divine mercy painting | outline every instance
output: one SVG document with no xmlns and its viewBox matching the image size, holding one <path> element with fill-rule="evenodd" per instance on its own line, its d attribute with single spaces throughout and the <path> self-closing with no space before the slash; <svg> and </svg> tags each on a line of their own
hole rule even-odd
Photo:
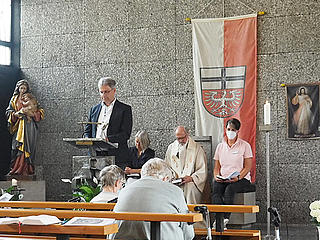
<svg viewBox="0 0 320 240">
<path fill-rule="evenodd" d="M 313 84 L 294 84 L 286 86 L 287 92 L 287 126 L 288 138 L 298 140 L 309 139 L 313 139 L 320 138 L 319 106 L 319 83 Z"/>
</svg>

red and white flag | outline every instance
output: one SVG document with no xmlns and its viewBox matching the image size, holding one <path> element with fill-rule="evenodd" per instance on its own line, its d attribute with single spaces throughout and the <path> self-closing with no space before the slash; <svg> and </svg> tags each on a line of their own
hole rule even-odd
<svg viewBox="0 0 320 240">
<path fill-rule="evenodd" d="M 212 136 L 214 146 L 221 142 L 224 135 L 224 128 L 226 121 L 230 118 L 238 118 L 241 122 L 240 137 L 250 143 L 254 156 L 253 163 L 253 167 L 251 171 L 251 178 L 254 183 L 255 179 L 255 151 L 256 147 L 255 143 L 256 135 L 256 91 L 257 59 L 257 14 L 243 16 L 217 19 L 192 19 L 192 25 L 193 47 L 193 59 L 195 86 L 195 133 L 199 136 Z"/>
</svg>

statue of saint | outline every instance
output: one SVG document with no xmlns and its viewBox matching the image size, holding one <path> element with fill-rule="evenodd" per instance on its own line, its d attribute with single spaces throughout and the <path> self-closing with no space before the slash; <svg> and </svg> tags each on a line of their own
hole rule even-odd
<svg viewBox="0 0 320 240">
<path fill-rule="evenodd" d="M 26 80 L 19 80 L 17 83 L 12 97 L 6 110 L 6 115 L 8 123 L 9 132 L 13 135 L 12 139 L 11 154 L 11 169 L 8 175 L 34 175 L 34 167 L 33 163 L 37 138 L 38 132 L 38 122 L 44 118 L 44 110 L 40 108 L 35 97 L 31 94 L 29 84 Z"/>
</svg>

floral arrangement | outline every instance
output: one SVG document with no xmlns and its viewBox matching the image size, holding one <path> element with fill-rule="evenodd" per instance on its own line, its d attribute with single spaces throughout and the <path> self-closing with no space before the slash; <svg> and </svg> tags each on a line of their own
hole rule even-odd
<svg viewBox="0 0 320 240">
<path fill-rule="evenodd" d="M 311 211 L 310 210 L 310 214 L 312 217 L 312 222 L 313 222 L 318 226 L 320 226 L 320 200 L 319 200 L 312 202 L 309 207 Z"/>
</svg>

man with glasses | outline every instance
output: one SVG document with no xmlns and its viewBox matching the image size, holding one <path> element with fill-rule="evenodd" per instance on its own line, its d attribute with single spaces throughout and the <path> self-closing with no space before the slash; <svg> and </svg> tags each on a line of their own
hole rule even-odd
<svg viewBox="0 0 320 240">
<path fill-rule="evenodd" d="M 174 172 L 176 179 L 181 181 L 175 181 L 182 189 L 187 202 L 187 204 L 192 204 L 201 203 L 202 193 L 203 192 L 207 176 L 206 157 L 205 153 L 203 149 L 200 144 L 196 143 L 189 135 L 188 130 L 183 126 L 178 126 L 175 132 L 176 140 L 170 144 L 167 150 L 165 159 Z"/>
<path fill-rule="evenodd" d="M 101 138 L 112 143 L 118 143 L 118 148 L 107 151 L 97 151 L 97 156 L 115 156 L 115 164 L 123 169 L 127 166 L 128 152 L 128 147 L 127 142 L 130 137 L 132 129 L 132 111 L 130 106 L 121 102 L 116 99 L 115 94 L 116 94 L 115 81 L 109 77 L 104 77 L 99 80 L 98 86 L 102 102 L 91 108 L 89 113 L 88 122 L 98 123 L 100 124 L 88 124 L 85 126 L 84 137 L 93 138 Z"/>
</svg>

